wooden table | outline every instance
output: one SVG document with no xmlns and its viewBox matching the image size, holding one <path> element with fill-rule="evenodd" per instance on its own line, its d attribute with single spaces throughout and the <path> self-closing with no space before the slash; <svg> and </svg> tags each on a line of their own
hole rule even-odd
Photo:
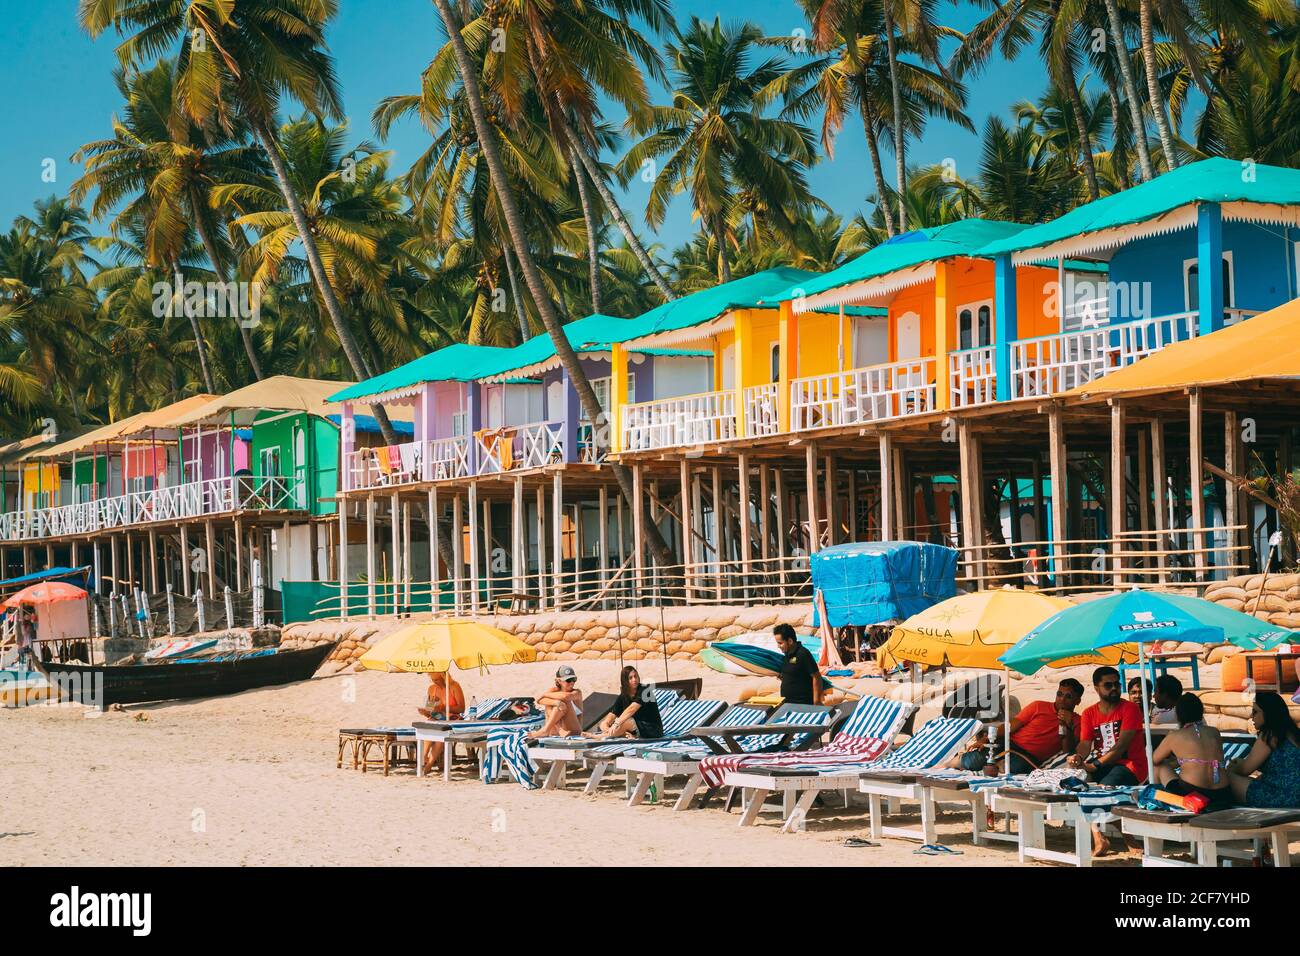
<svg viewBox="0 0 1300 956">
<path fill-rule="evenodd" d="M 1300 830 L 1300 811 L 1236 808 L 1197 815 L 1188 813 L 1144 810 L 1136 807 L 1117 807 L 1113 813 L 1120 819 L 1123 832 L 1143 838 L 1143 866 L 1217 866 L 1221 857 L 1233 857 L 1252 862 L 1260 856 L 1264 843 L 1271 844 L 1275 867 L 1290 867 L 1289 834 Z M 1194 862 L 1179 861 L 1166 855 L 1164 843 L 1168 842 L 1187 843 Z"/>
<path fill-rule="evenodd" d="M 1283 677 L 1282 673 L 1284 660 L 1300 661 L 1300 654 L 1289 650 L 1285 651 L 1277 650 L 1273 651 L 1257 651 L 1245 652 L 1241 655 L 1245 662 L 1246 672 L 1246 678 L 1256 689 L 1275 687 L 1278 693 L 1281 694 Z M 1254 679 L 1253 668 L 1255 661 L 1271 660 L 1275 664 L 1275 680 L 1267 685 L 1263 685 Z"/>
</svg>

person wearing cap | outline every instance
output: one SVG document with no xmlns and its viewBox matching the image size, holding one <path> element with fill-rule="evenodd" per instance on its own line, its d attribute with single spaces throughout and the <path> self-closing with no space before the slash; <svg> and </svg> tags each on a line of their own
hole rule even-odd
<svg viewBox="0 0 1300 956">
<path fill-rule="evenodd" d="M 582 693 L 576 688 L 577 674 L 571 666 L 563 665 L 557 670 L 553 687 L 536 698 L 537 706 L 544 710 L 545 720 L 540 728 L 527 734 L 530 739 L 554 736 L 566 737 L 581 735 Z"/>
</svg>

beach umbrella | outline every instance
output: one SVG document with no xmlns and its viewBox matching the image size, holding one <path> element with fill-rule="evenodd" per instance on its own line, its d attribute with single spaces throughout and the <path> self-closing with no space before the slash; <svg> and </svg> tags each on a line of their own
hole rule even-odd
<svg viewBox="0 0 1300 956">
<path fill-rule="evenodd" d="M 536 649 L 499 628 L 471 620 L 449 619 L 413 624 L 399 629 L 378 642 L 362 655 L 359 662 L 363 668 L 393 672 L 446 673 L 453 663 L 461 670 L 519 662 L 531 662 L 537 659 Z"/>
<path fill-rule="evenodd" d="M 784 663 L 784 655 L 776 648 L 774 635 L 770 632 L 749 632 L 726 640 L 713 642 L 705 649 L 711 652 L 708 657 L 725 663 L 730 662 L 736 669 L 728 668 L 726 672 L 737 673 L 749 673 L 766 677 L 779 677 Z M 815 656 L 820 652 L 820 640 L 815 636 L 798 635 L 797 640 Z M 714 669 L 721 669 L 713 662 Z"/>
<path fill-rule="evenodd" d="M 1071 606 L 1042 622 L 999 659 L 1009 667 L 1029 675 L 1045 665 L 1139 663 L 1140 674 L 1146 671 L 1145 644 L 1159 641 L 1174 640 L 1204 643 L 1228 642 L 1250 650 L 1266 650 L 1291 639 L 1291 633 L 1257 618 L 1199 598 L 1137 589 Z M 1143 703 L 1148 770 L 1151 774 L 1151 743 L 1149 701 L 1144 694 Z"/>
<path fill-rule="evenodd" d="M 5 600 L 1 606 L 14 609 L 23 606 L 45 605 L 68 600 L 84 600 L 88 593 L 82 588 L 64 582 L 48 581 L 29 586 L 15 593 Z"/>
<path fill-rule="evenodd" d="M 1070 601 L 1008 586 L 1000 589 L 968 593 L 945 600 L 909 617 L 894 628 L 888 641 L 877 650 L 877 661 L 884 670 L 901 663 L 915 663 L 998 670 L 1006 668 L 998 658 L 1034 628 L 1053 615 L 1073 606 Z M 1004 747 L 1010 749 L 1010 679 L 1004 681 Z"/>
</svg>

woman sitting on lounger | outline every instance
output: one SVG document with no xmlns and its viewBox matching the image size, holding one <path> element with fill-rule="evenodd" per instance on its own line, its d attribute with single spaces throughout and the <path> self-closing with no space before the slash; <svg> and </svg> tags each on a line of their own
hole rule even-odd
<svg viewBox="0 0 1300 956">
<path fill-rule="evenodd" d="M 1217 729 L 1204 723 L 1204 710 L 1200 699 L 1195 694 L 1187 693 L 1179 697 L 1174 707 L 1179 729 L 1168 734 L 1154 752 L 1153 759 L 1156 765 L 1157 779 L 1165 791 L 1181 796 L 1199 794 L 1208 801 L 1207 811 L 1225 809 L 1235 802 L 1225 769 L 1221 735 Z"/>
<path fill-rule="evenodd" d="M 1265 808 L 1300 808 L 1300 729 L 1290 715 L 1286 704 L 1278 693 L 1257 690 L 1252 710 L 1252 720 L 1257 731 L 1257 739 L 1251 750 L 1243 759 L 1232 762 L 1227 769 L 1230 785 L 1239 802 L 1247 806 Z M 1251 777 L 1258 770 L 1259 777 Z"/>
<path fill-rule="evenodd" d="M 541 727 L 527 735 L 529 739 L 576 736 L 582 734 L 582 692 L 576 689 L 577 675 L 571 666 L 563 665 L 557 671 L 553 687 L 535 699 L 537 706 L 545 711 L 545 721 Z"/>
<path fill-rule="evenodd" d="M 429 672 L 430 682 L 426 694 L 426 705 L 416 710 L 425 718 L 432 720 L 458 720 L 464 715 L 465 705 L 463 689 L 448 673 L 438 672 Z M 431 742 L 424 745 L 424 772 L 432 773 L 434 766 L 443 754 L 444 746 L 441 742 Z"/>
<path fill-rule="evenodd" d="M 645 740 L 662 738 L 663 730 L 659 706 L 653 696 L 653 688 L 642 685 L 636 668 L 630 665 L 623 667 L 620 676 L 620 692 L 609 715 L 602 719 L 598 736 L 616 738 L 633 736 Z"/>
</svg>

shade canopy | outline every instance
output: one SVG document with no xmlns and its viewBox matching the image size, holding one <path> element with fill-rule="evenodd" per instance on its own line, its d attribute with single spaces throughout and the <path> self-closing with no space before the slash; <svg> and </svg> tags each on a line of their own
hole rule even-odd
<svg viewBox="0 0 1300 956">
<path fill-rule="evenodd" d="M 882 667 L 889 668 L 901 663 L 921 663 L 926 665 L 1000 669 L 1004 667 L 999 657 L 1052 615 L 1074 606 L 1071 602 L 1036 592 L 1006 588 L 958 595 L 911 616 L 894 628 L 888 641 L 877 650 L 877 658 Z"/>
<path fill-rule="evenodd" d="M 453 619 L 418 623 L 401 628 L 372 646 L 360 659 L 362 668 L 395 672 L 447 672 L 453 663 L 462 670 L 519 662 L 528 662 L 537 660 L 536 649 L 502 630 L 476 621 Z"/>
<path fill-rule="evenodd" d="M 981 250 L 982 254 L 1026 253 L 1092 233 L 1101 233 L 1168 216 L 1175 211 L 1203 203 L 1242 203 L 1266 207 L 1300 205 L 1300 170 L 1250 163 L 1216 157 L 1185 165 L 1133 187 L 1079 206 L 1057 218 L 990 243 Z M 1275 217 L 1279 214 L 1260 210 L 1263 219 Z"/>
<path fill-rule="evenodd" d="M 26 587 L 7 598 L 0 606 L 8 608 L 17 608 L 21 606 L 41 606 L 67 600 L 84 600 L 87 596 L 86 590 L 65 582 L 53 581 L 46 581 Z"/>
<path fill-rule="evenodd" d="M 335 402 L 354 401 L 414 388 L 425 383 L 443 381 L 464 382 L 474 380 L 481 369 L 494 370 L 510 349 L 457 343 L 423 356 L 396 368 L 358 383 L 341 388 L 337 385 L 328 400 Z"/>
<path fill-rule="evenodd" d="M 1138 644 L 1170 640 L 1206 643 L 1228 642 L 1252 650 L 1264 650 L 1288 641 L 1292 634 L 1257 618 L 1199 598 L 1133 589 L 1127 592 L 1074 605 L 1047 618 L 999 659 L 1008 667 L 1029 675 L 1045 665 L 1095 664 L 1139 661 Z"/>
<path fill-rule="evenodd" d="M 1269 380 L 1300 380 L 1300 298 L 1271 310 L 1210 334 L 1173 344 L 1128 366 L 1064 393 L 1066 397 L 1100 398 L 1121 393 L 1132 394 Z"/>
<path fill-rule="evenodd" d="M 802 280 L 772 297 L 774 301 L 796 301 L 795 309 L 799 310 L 799 300 L 810 300 L 832 291 L 919 266 L 954 257 L 975 256 L 986 245 L 1015 235 L 1027 228 L 1025 224 L 977 219 L 967 219 L 942 226 L 911 231 L 889 239 L 829 273 Z"/>
<path fill-rule="evenodd" d="M 310 379 L 278 374 L 210 400 L 171 420 L 170 427 L 204 424 L 235 425 L 251 425 L 258 414 L 264 411 L 302 412 L 324 416 L 335 410 L 329 398 L 346 382 Z"/>
</svg>

